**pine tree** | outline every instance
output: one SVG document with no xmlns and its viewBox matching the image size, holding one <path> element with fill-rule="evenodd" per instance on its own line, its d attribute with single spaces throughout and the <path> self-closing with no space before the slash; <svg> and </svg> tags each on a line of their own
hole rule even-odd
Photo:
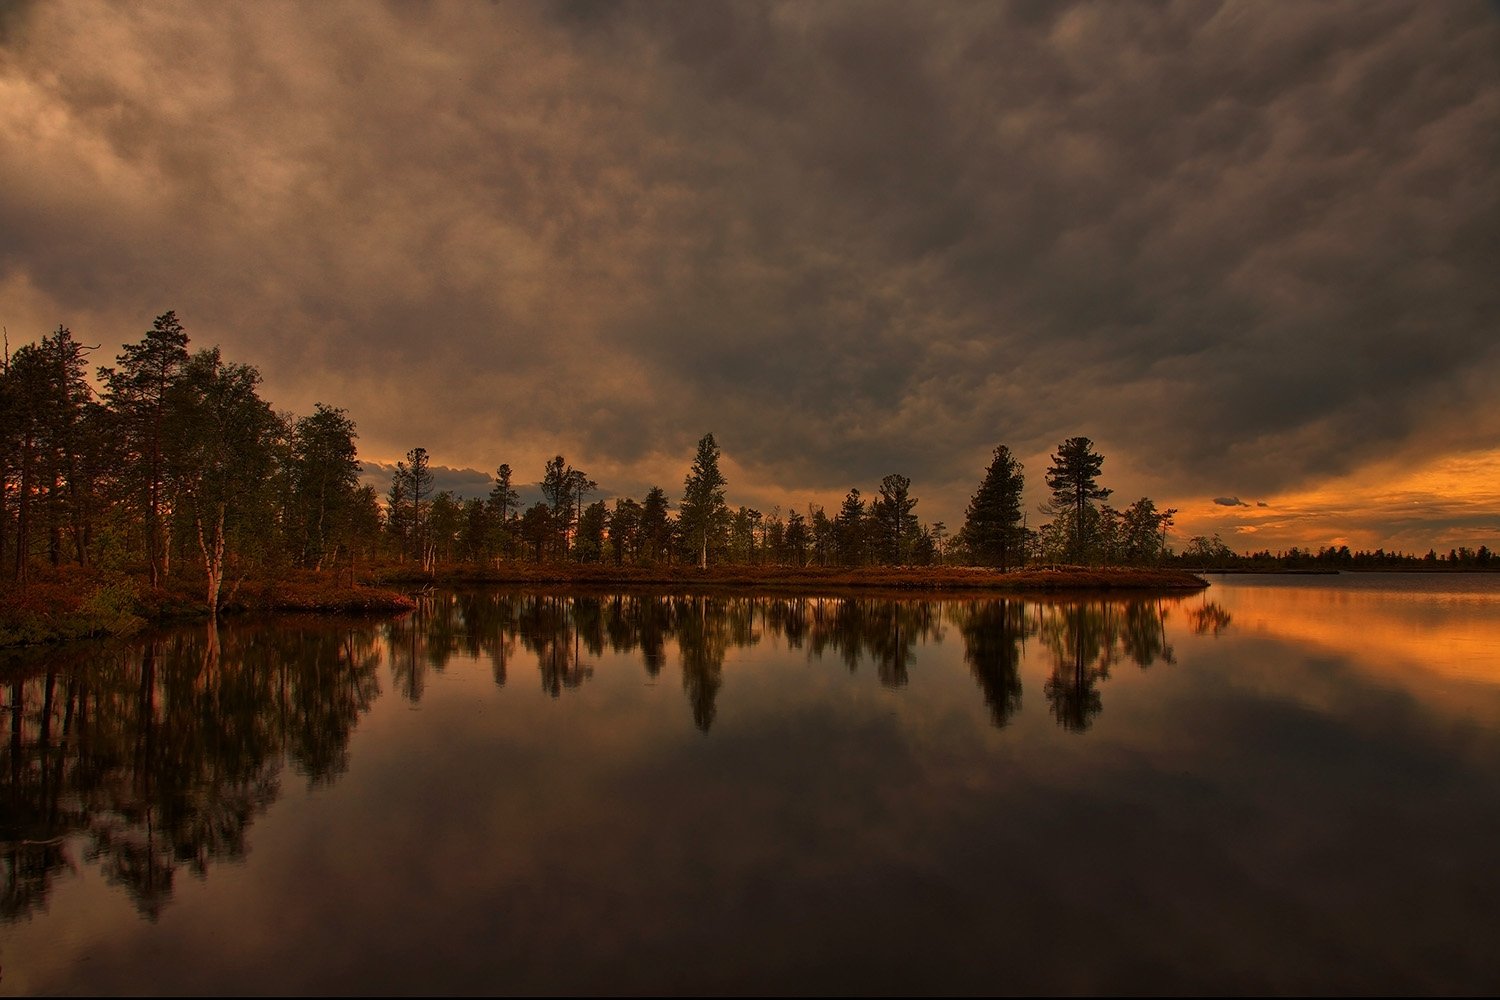
<svg viewBox="0 0 1500 1000">
<path fill-rule="evenodd" d="M 126 477 L 142 513 L 150 585 L 158 587 L 167 570 L 166 515 L 169 506 L 166 494 L 166 468 L 171 448 L 165 433 L 168 414 L 168 397 L 188 361 L 188 336 L 172 310 L 158 316 L 140 343 L 127 345 L 116 360 L 117 368 L 101 368 L 98 375 L 106 387 L 108 404 L 115 414 L 124 445 Z"/>
<path fill-rule="evenodd" d="M 833 522 L 835 539 L 840 564 L 847 566 L 859 566 L 864 560 L 866 533 L 866 514 L 865 505 L 857 488 L 852 488 L 847 494 Z"/>
<path fill-rule="evenodd" d="M 728 524 L 728 511 L 724 498 L 725 479 L 718 467 L 720 451 L 711 432 L 700 440 L 691 470 L 684 482 L 684 495 L 679 508 L 679 520 L 688 549 L 697 553 L 699 569 L 707 568 L 709 549 L 717 545 Z"/>
<path fill-rule="evenodd" d="M 653 563 L 661 559 L 669 553 L 673 527 L 669 517 L 670 504 L 664 490 L 656 485 L 649 489 L 643 503 L 640 522 L 640 548 L 647 561 Z"/>
<path fill-rule="evenodd" d="M 966 510 L 961 539 L 977 562 L 1006 570 L 1021 561 L 1022 503 L 1024 480 L 1022 465 L 1005 445 L 998 445 L 994 451 L 992 461 Z"/>
<path fill-rule="evenodd" d="M 508 522 L 511 517 L 515 515 L 518 507 L 519 495 L 513 487 L 513 473 L 509 464 L 501 464 L 496 471 L 494 485 L 488 497 L 488 507 L 502 525 Z"/>
<path fill-rule="evenodd" d="M 1093 506 L 1093 501 L 1106 499 L 1112 494 L 1112 490 L 1098 486 L 1096 482 L 1102 467 L 1103 457 L 1092 450 L 1093 442 L 1087 437 L 1078 436 L 1067 439 L 1052 457 L 1053 464 L 1046 474 L 1046 482 L 1053 495 L 1054 506 L 1071 515 L 1072 557 L 1078 563 L 1086 563 L 1097 518 Z"/>
<path fill-rule="evenodd" d="M 918 519 L 912 512 L 918 501 L 909 496 L 910 479 L 904 476 L 892 473 L 882 479 L 878 498 L 871 504 L 870 518 L 873 547 L 879 561 L 891 564 L 910 564 L 919 528 Z"/>
</svg>

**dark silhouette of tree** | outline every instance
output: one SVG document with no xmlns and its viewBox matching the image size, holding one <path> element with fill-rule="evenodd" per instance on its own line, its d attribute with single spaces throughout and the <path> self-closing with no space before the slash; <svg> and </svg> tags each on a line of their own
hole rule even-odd
<svg viewBox="0 0 1500 1000">
<path fill-rule="evenodd" d="M 97 866 L 107 883 L 121 888 L 142 915 L 154 921 L 171 901 L 178 871 L 207 876 L 216 862 L 244 857 L 250 826 L 278 795 L 285 764 L 315 784 L 331 780 L 346 767 L 349 733 L 378 692 L 375 670 L 381 659 L 371 631 L 321 627 L 221 630 L 211 622 L 208 628 L 138 641 L 102 656 L 98 649 L 56 654 L 45 671 L 13 672 L 3 694 L 10 739 L 0 743 L 0 870 L 4 879 L 0 919 L 14 919 L 44 906 L 56 874 L 84 862 Z M 82 858 L 70 856 L 76 842 L 83 841 Z"/>
<path fill-rule="evenodd" d="M 838 549 L 837 533 L 835 523 L 828 518 L 823 507 L 810 505 L 809 517 L 812 549 L 812 559 L 820 566 L 827 566 L 834 562 Z"/>
<path fill-rule="evenodd" d="M 1114 613 L 1110 623 L 1117 634 L 1122 654 L 1143 669 L 1159 661 L 1170 664 L 1175 662 L 1175 654 L 1166 634 L 1164 609 L 1157 602 L 1144 600 L 1131 600 L 1123 603 L 1110 605 Z"/>
<path fill-rule="evenodd" d="M 882 478 L 878 496 L 871 504 L 869 520 L 871 546 L 878 561 L 890 564 L 910 564 L 912 557 L 919 531 L 918 519 L 912 512 L 918 501 L 909 496 L 910 479 L 896 473 Z"/>
<path fill-rule="evenodd" d="M 321 402 L 315 404 L 313 415 L 297 419 L 293 428 L 290 459 L 292 491 L 288 527 L 300 563 L 321 569 L 327 561 L 335 558 L 339 547 L 351 548 L 361 465 L 357 457 L 355 425 L 344 409 L 326 406 Z"/>
<path fill-rule="evenodd" d="M 643 538 L 642 521 L 644 508 L 632 498 L 618 498 L 608 518 L 607 527 L 611 553 L 617 567 L 627 561 L 636 562 L 641 556 Z"/>
<path fill-rule="evenodd" d="M 509 464 L 500 464 L 494 476 L 494 484 L 488 496 L 488 506 L 502 524 L 506 522 L 518 511 L 519 495 L 513 487 L 513 473 Z"/>
<path fill-rule="evenodd" d="M 788 515 L 785 536 L 785 543 L 787 559 L 794 566 L 803 566 L 807 564 L 811 536 L 805 518 L 798 511 L 791 511 Z"/>
<path fill-rule="evenodd" d="M 681 655 L 682 681 L 691 706 L 695 725 L 703 732 L 708 732 L 716 718 L 718 693 L 723 684 L 722 669 L 729 642 L 729 632 L 724 608 L 719 600 L 700 596 L 684 599 L 682 608 L 676 617 L 678 646 Z"/>
<path fill-rule="evenodd" d="M 552 526 L 556 536 L 556 550 L 559 557 L 567 555 L 573 530 L 582 512 L 582 504 L 587 495 L 597 489 L 597 484 L 582 472 L 568 465 L 561 454 L 546 463 L 543 480 L 539 484 L 550 510 Z"/>
<path fill-rule="evenodd" d="M 493 518 L 485 502 L 477 497 L 464 499 L 461 505 L 461 526 L 459 531 L 458 546 L 459 557 L 467 562 L 477 564 L 486 560 L 493 550 L 492 545 L 494 534 L 492 527 Z"/>
<path fill-rule="evenodd" d="M 641 552 L 646 562 L 653 563 L 667 559 L 672 547 L 673 528 L 669 515 L 670 504 L 664 490 L 654 485 L 649 489 L 642 505 L 641 522 Z"/>
<path fill-rule="evenodd" d="M 408 451 L 404 465 L 398 462 L 397 475 L 404 477 L 404 485 L 410 512 L 409 518 L 411 542 L 424 571 L 431 572 L 434 567 L 435 557 L 428 531 L 427 511 L 423 505 L 424 498 L 430 495 L 433 487 L 433 476 L 430 470 L 430 458 L 426 449 L 419 446 Z"/>
<path fill-rule="evenodd" d="M 1103 457 L 1093 451 L 1093 443 L 1089 438 L 1080 436 L 1067 439 L 1052 457 L 1053 464 L 1045 475 L 1056 509 L 1068 511 L 1071 517 L 1071 556 L 1078 564 L 1087 562 L 1095 517 L 1094 502 L 1108 498 L 1113 491 L 1099 486 L 1097 482 L 1102 466 Z"/>
<path fill-rule="evenodd" d="M 1061 612 L 1044 623 L 1041 629 L 1043 640 L 1052 654 L 1053 665 L 1043 689 L 1056 722 L 1065 730 L 1076 733 L 1085 732 L 1102 709 L 1102 699 L 1097 687 L 1097 682 L 1107 677 L 1111 660 L 1100 613 L 1097 607 L 1082 603 L 1067 605 Z"/>
<path fill-rule="evenodd" d="M 684 482 L 684 495 L 679 507 L 678 519 L 686 549 L 695 554 L 700 569 L 707 568 L 710 550 L 721 546 L 728 522 L 728 511 L 724 498 L 725 480 L 718 467 L 720 451 L 711 432 L 700 439 L 691 469 Z"/>
<path fill-rule="evenodd" d="M 539 562 L 543 560 L 546 548 L 556 536 L 551 510 L 545 502 L 539 501 L 525 511 L 519 520 L 519 533 L 522 540 L 531 547 L 534 560 Z"/>
<path fill-rule="evenodd" d="M 217 612 L 225 572 L 256 549 L 270 546 L 266 531 L 273 523 L 274 496 L 271 491 L 275 462 L 272 437 L 279 425 L 269 405 L 258 396 L 260 373 L 250 366 L 224 363 L 216 347 L 193 355 L 172 388 L 170 426 L 178 447 L 169 468 L 191 519 L 194 538 L 206 575 L 206 604 Z"/>
<path fill-rule="evenodd" d="M 167 439 L 169 396 L 188 359 L 188 337 L 173 311 L 157 316 L 150 331 L 136 344 L 126 345 L 114 368 L 99 368 L 99 378 L 106 387 L 106 400 L 116 420 L 125 463 L 121 472 L 142 516 L 149 583 L 157 587 L 167 572 L 167 534 L 163 523 L 168 505 L 166 473 L 172 443 Z"/>
<path fill-rule="evenodd" d="M 640 599 L 637 612 L 639 619 L 638 633 L 643 664 L 649 677 L 656 679 L 666 665 L 665 639 L 675 628 L 675 606 L 669 599 L 654 596 Z"/>
<path fill-rule="evenodd" d="M 1024 601 L 1002 599 L 985 601 L 972 601 L 955 608 L 955 621 L 965 643 L 965 658 L 990 710 L 992 723 L 998 728 L 1004 728 L 1022 705 L 1021 650 L 1025 637 L 1030 634 Z"/>
<path fill-rule="evenodd" d="M 1153 501 L 1143 497 L 1121 513 L 1119 550 L 1121 562 L 1139 565 L 1153 565 L 1159 563 L 1166 554 L 1166 535 L 1172 524 L 1177 511 L 1174 507 L 1158 512 Z"/>
<path fill-rule="evenodd" d="M 978 488 L 968 504 L 960 539 L 976 562 L 1006 570 L 1021 563 L 1023 522 L 1022 505 L 1024 478 L 1022 465 L 1004 444 L 995 448 L 991 462 Z"/>
<path fill-rule="evenodd" d="M 451 490 L 442 490 L 434 496 L 428 512 L 427 538 L 431 565 L 435 566 L 439 561 L 451 562 L 458 548 L 460 534 L 463 522 L 463 508 Z"/>
<path fill-rule="evenodd" d="M 5 382 L 9 407 L 7 429 L 16 470 L 16 521 L 13 577 L 19 583 L 25 583 L 28 576 L 35 498 L 39 491 L 50 420 L 54 410 L 55 380 L 44 349 L 36 345 L 25 345 L 16 351 L 7 368 Z"/>
<path fill-rule="evenodd" d="M 606 526 L 608 517 L 607 507 L 604 501 L 597 501 L 585 508 L 578 521 L 575 556 L 579 562 L 598 562 L 603 559 Z"/>
<path fill-rule="evenodd" d="M 398 556 L 403 556 L 408 552 L 413 532 L 408 490 L 409 472 L 404 461 L 397 461 L 385 502 L 385 527 L 394 544 Z"/>
<path fill-rule="evenodd" d="M 838 561 L 844 566 L 858 566 L 864 562 L 866 541 L 866 520 L 865 505 L 857 488 L 852 488 L 847 494 L 834 521 L 834 533 L 838 554 Z"/>
<path fill-rule="evenodd" d="M 495 555 L 502 560 L 513 556 L 514 532 L 514 521 L 519 512 L 519 494 L 513 487 L 513 472 L 509 464 L 500 464 L 496 470 L 493 486 L 487 499 L 486 509 L 489 516 L 490 537 L 488 543 Z"/>
<path fill-rule="evenodd" d="M 1199 635 L 1210 634 L 1216 637 L 1232 624 L 1232 615 L 1221 605 L 1216 602 L 1207 602 L 1197 608 L 1190 609 L 1187 613 L 1190 626 L 1193 632 Z"/>
</svg>

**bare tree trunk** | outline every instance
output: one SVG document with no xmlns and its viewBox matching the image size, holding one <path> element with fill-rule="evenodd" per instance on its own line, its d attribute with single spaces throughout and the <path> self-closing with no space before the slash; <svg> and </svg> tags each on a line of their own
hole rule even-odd
<svg viewBox="0 0 1500 1000">
<path fill-rule="evenodd" d="M 217 615 L 223 578 L 224 553 L 225 543 L 224 534 L 225 504 L 221 502 L 217 505 L 216 516 L 213 532 L 212 545 L 205 538 L 202 517 L 195 518 L 198 545 L 204 561 L 207 584 L 207 604 L 212 615 Z"/>
</svg>

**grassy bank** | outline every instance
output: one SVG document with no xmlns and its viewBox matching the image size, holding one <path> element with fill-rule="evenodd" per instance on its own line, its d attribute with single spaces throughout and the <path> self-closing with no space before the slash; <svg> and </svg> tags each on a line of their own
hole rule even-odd
<svg viewBox="0 0 1500 1000">
<path fill-rule="evenodd" d="M 171 580 L 166 586 L 154 588 L 129 575 L 71 568 L 41 571 L 23 587 L 10 583 L 0 585 L 0 648 L 60 642 L 92 637 L 130 635 L 149 625 L 208 618 L 203 583 L 190 577 Z M 390 613 L 408 610 L 416 605 L 412 598 L 392 588 L 373 586 L 350 586 L 329 576 L 297 571 L 273 578 L 243 581 L 223 603 L 220 614 L 261 613 Z"/>
<path fill-rule="evenodd" d="M 999 572 L 991 569 L 952 567 L 810 568 L 730 566 L 700 570 L 693 566 L 623 567 L 572 564 L 445 567 L 430 575 L 407 563 L 374 567 L 364 582 L 354 586 L 331 575 L 294 570 L 271 578 L 251 578 L 227 590 L 220 614 L 266 613 L 387 614 L 410 610 L 416 603 L 405 591 L 428 586 L 458 587 L 479 586 L 606 588 L 637 587 L 700 591 L 733 590 L 799 594 L 878 593 L 1065 593 L 1134 590 L 1177 591 L 1200 589 L 1208 585 L 1201 577 L 1181 570 L 1118 568 L 1057 567 Z M 0 583 L 0 647 L 16 647 L 104 636 L 127 636 L 149 625 L 207 618 L 202 582 L 188 576 L 154 589 L 131 575 L 74 569 L 40 571 L 25 587 Z"/>
</svg>

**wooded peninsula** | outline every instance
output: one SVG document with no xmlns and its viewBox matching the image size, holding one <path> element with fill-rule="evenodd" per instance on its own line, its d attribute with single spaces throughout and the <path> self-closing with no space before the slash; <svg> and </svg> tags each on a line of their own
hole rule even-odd
<svg viewBox="0 0 1500 1000">
<path fill-rule="evenodd" d="M 817 589 L 857 587 L 986 590 L 1204 587 L 1192 569 L 1495 569 L 1487 547 L 1424 556 L 1335 550 L 1239 555 L 1217 537 L 1191 539 L 1180 554 L 1167 545 L 1175 511 L 1144 497 L 1118 510 L 1100 481 L 1103 459 L 1086 436 L 1060 442 L 1045 475 L 1048 519 L 1033 529 L 1023 508 L 1024 468 L 1006 445 L 997 445 L 956 531 L 919 519 L 909 477 L 892 472 L 868 498 L 854 487 L 832 514 L 817 504 L 783 514 L 729 506 L 714 435 L 702 437 L 678 498 L 655 486 L 642 497 L 597 498 L 599 484 L 558 455 L 540 472 L 540 500 L 522 508 L 514 469 L 499 463 L 486 498 L 435 491 L 430 455 L 416 446 L 398 463 L 386 494 L 362 482 L 355 424 L 345 410 L 319 403 L 307 417 L 280 416 L 261 396 L 258 369 L 223 359 L 218 348 L 189 351 L 189 337 L 174 312 L 167 312 L 90 382 L 86 349 L 65 327 L 6 356 L 0 375 L 0 555 L 0 646 L 133 631 L 149 621 L 243 610 L 392 611 L 412 606 L 402 587 L 438 583 L 588 584 Z"/>
</svg>

